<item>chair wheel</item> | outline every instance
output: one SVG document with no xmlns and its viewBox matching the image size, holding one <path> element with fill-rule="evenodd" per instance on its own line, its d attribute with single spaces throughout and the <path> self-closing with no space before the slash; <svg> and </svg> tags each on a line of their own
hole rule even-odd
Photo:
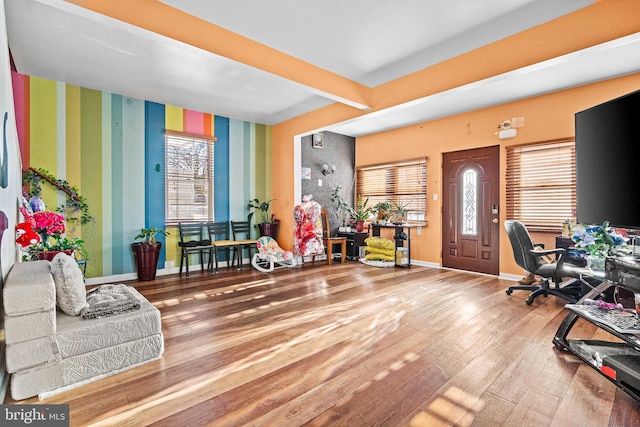
<svg viewBox="0 0 640 427">
<path fill-rule="evenodd" d="M 528 298 L 527 297 L 526 301 L 525 301 L 527 305 L 531 305 L 533 301 L 532 299 Z"/>
<path fill-rule="evenodd" d="M 508 289 L 505 291 L 507 295 L 511 295 L 513 291 L 512 289 Z"/>
</svg>

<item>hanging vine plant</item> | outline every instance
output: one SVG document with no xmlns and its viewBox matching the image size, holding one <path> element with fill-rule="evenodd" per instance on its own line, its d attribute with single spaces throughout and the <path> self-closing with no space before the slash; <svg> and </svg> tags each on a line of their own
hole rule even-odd
<svg viewBox="0 0 640 427">
<path fill-rule="evenodd" d="M 23 171 L 22 178 L 22 186 L 29 185 L 31 196 L 35 196 L 40 197 L 42 190 L 42 183 L 43 181 L 55 187 L 66 194 L 67 198 L 65 204 L 56 208 L 57 212 L 63 214 L 68 213 L 72 215 L 66 220 L 78 221 L 82 224 L 87 224 L 95 219 L 90 215 L 88 205 L 85 198 L 79 194 L 77 187 L 70 185 L 66 180 L 58 179 L 48 171 L 40 168 L 29 168 L 29 170 Z"/>
</svg>

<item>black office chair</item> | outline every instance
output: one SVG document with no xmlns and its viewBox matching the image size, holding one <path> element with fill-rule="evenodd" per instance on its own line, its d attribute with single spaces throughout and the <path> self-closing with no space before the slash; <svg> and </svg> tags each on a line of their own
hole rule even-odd
<svg viewBox="0 0 640 427">
<path fill-rule="evenodd" d="M 580 299 L 583 287 L 581 280 L 574 280 L 562 285 L 563 278 L 572 278 L 576 279 L 580 277 L 577 271 L 579 267 L 565 262 L 566 250 L 562 248 L 544 250 L 534 249 L 534 244 L 524 224 L 516 220 L 506 220 L 504 224 L 512 247 L 516 263 L 525 270 L 543 278 L 541 285 L 517 285 L 509 287 L 505 292 L 509 295 L 515 290 L 527 290 L 532 291 L 526 300 L 527 305 L 532 304 L 533 300 L 539 295 L 547 296 L 549 294 L 561 297 L 571 303 L 575 303 Z M 555 262 L 547 263 L 542 258 L 550 255 L 555 257 Z"/>
<path fill-rule="evenodd" d="M 212 248 L 210 239 L 205 239 L 203 236 L 204 225 L 200 222 L 198 223 L 179 223 L 178 225 L 180 236 L 180 241 L 178 244 L 181 249 L 180 269 L 178 273 L 182 274 L 183 263 L 186 259 L 186 278 L 189 278 L 189 256 L 193 253 L 198 253 L 200 257 L 201 269 L 204 270 L 204 258 L 206 254 L 210 260 Z"/>
</svg>

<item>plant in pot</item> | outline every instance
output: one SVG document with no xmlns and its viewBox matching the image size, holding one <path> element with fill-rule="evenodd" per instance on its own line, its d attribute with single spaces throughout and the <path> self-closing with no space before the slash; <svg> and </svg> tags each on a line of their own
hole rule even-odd
<svg viewBox="0 0 640 427">
<path fill-rule="evenodd" d="M 340 194 L 341 186 L 337 185 L 331 192 L 330 199 L 333 204 L 333 208 L 337 217 L 339 221 L 340 226 L 343 227 L 347 225 L 347 221 L 352 215 L 352 210 L 353 210 L 349 204 L 347 204 Z"/>
<path fill-rule="evenodd" d="M 353 210 L 351 217 L 356 223 L 356 228 L 355 226 L 357 232 L 362 232 L 364 228 L 364 221 L 368 220 L 372 213 L 372 208 L 367 205 L 370 198 L 362 199 L 361 195 L 357 195 L 356 206 Z"/>
<path fill-rule="evenodd" d="M 41 260 L 47 260 L 51 261 L 57 253 L 63 252 L 69 255 L 77 255 L 82 257 L 82 259 L 86 259 L 86 251 L 84 247 L 84 240 L 77 238 L 69 238 L 65 236 L 66 228 L 66 220 L 64 216 L 58 213 L 47 211 L 36 212 L 32 214 L 23 206 L 20 209 L 26 221 L 17 225 L 16 229 L 18 236 L 16 242 L 20 244 L 24 253 L 22 257 L 22 261 Z"/>
<path fill-rule="evenodd" d="M 391 211 L 390 221 L 397 225 L 406 223 L 407 219 L 408 210 L 408 206 L 411 202 L 411 201 L 404 203 L 398 201 L 393 203 L 393 207 Z"/>
<path fill-rule="evenodd" d="M 249 201 L 247 208 L 250 212 L 247 217 L 248 221 L 250 221 L 254 214 L 257 213 L 257 223 L 256 225 L 259 231 L 260 236 L 269 236 L 277 240 L 279 226 L 279 222 L 271 212 L 271 203 L 273 199 L 266 201 L 261 201 L 257 198 Z"/>
<path fill-rule="evenodd" d="M 165 236 L 170 234 L 164 230 L 160 230 L 155 228 L 143 228 L 140 232 L 134 239 L 137 240 L 142 239 L 142 242 L 135 242 L 131 244 L 134 255 L 138 277 L 138 281 L 147 281 L 155 279 L 162 243 L 156 240 L 156 233 Z"/>
<path fill-rule="evenodd" d="M 380 202 L 373 206 L 373 210 L 376 215 L 375 221 L 382 224 L 385 224 L 389 221 L 393 207 L 393 202 L 388 200 L 386 201 Z"/>
</svg>

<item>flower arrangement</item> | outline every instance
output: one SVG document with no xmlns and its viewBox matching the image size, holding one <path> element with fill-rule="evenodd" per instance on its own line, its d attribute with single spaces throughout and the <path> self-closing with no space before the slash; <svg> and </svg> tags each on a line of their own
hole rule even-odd
<svg viewBox="0 0 640 427">
<path fill-rule="evenodd" d="M 78 249 L 82 257 L 86 258 L 86 252 L 84 248 L 84 241 L 78 238 L 70 239 L 64 236 L 66 229 L 64 216 L 55 212 L 45 211 L 32 213 L 22 206 L 20 209 L 26 221 L 18 225 L 17 229 L 20 234 L 16 240 L 22 247 L 22 249 L 27 253 L 23 256 L 23 260 L 34 260 L 43 258 L 42 254 L 60 251 L 67 251 L 70 253 Z M 29 235 L 28 239 L 24 239 L 24 235 Z M 49 257 L 44 256 L 45 260 Z"/>
<path fill-rule="evenodd" d="M 605 221 L 602 225 L 576 225 L 572 239 L 579 250 L 586 252 L 590 255 L 600 257 L 605 257 L 609 255 L 623 254 L 630 249 L 627 244 L 628 240 L 626 233 L 609 226 L 609 222 Z"/>
</svg>

